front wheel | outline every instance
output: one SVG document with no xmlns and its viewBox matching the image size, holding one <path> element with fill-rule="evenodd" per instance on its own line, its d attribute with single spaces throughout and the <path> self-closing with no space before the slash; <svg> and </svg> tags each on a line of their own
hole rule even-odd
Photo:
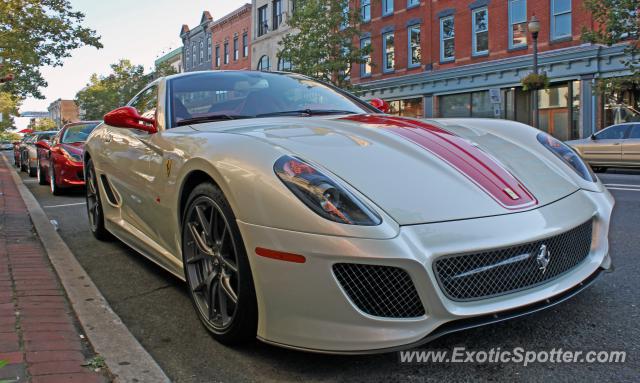
<svg viewBox="0 0 640 383">
<path fill-rule="evenodd" d="M 225 197 L 219 188 L 209 183 L 205 183 L 196 187 L 190 195 L 183 218 L 182 231 L 182 250 L 185 276 L 188 284 L 191 298 L 201 321 L 212 334 L 215 339 L 224 344 L 231 345 L 255 339 L 258 319 L 256 298 L 250 266 L 243 242 L 233 213 Z"/>
<path fill-rule="evenodd" d="M 85 164 L 86 170 L 86 202 L 90 229 L 95 238 L 99 240 L 104 241 L 111 239 L 111 234 L 106 230 L 104 222 L 104 216 L 97 178 L 92 160 L 91 159 Z M 52 178 L 50 183 L 54 184 L 54 179 Z"/>
</svg>

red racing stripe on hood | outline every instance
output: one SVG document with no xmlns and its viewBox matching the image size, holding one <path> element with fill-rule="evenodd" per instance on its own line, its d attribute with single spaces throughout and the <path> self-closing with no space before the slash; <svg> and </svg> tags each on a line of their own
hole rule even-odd
<svg viewBox="0 0 640 383">
<path fill-rule="evenodd" d="M 420 121 L 388 116 L 362 115 L 353 115 L 343 119 L 371 125 L 384 129 L 408 140 L 425 149 L 461 173 L 506 209 L 521 209 L 533 206 L 538 203 L 535 198 L 520 181 L 502 166 L 498 161 L 470 142 L 441 128 Z"/>
</svg>

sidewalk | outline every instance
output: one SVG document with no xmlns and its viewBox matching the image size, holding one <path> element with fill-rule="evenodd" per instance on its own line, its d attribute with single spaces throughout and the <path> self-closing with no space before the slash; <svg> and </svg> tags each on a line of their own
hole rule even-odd
<svg viewBox="0 0 640 383">
<path fill-rule="evenodd" d="M 0 361 L 5 360 L 9 364 L 0 369 L 0 380 L 40 383 L 75 382 L 107 382 L 104 368 L 100 374 L 82 365 L 95 356 L 88 343 L 81 335 L 75 316 L 69 305 L 64 292 L 40 242 L 35 234 L 25 205 L 11 177 L 11 169 L 7 168 L 4 161 L 0 161 Z"/>
</svg>

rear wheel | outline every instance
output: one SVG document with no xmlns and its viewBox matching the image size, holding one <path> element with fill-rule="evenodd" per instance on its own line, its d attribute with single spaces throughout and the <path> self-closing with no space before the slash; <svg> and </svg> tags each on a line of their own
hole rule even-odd
<svg viewBox="0 0 640 383">
<path fill-rule="evenodd" d="M 258 319 L 256 299 L 252 276 L 245 248 L 233 213 L 221 190 L 212 184 L 206 183 L 196 187 L 190 195 L 183 218 L 182 233 L 182 248 L 184 271 L 192 300 L 200 319 L 216 340 L 229 345 L 255 339 Z"/>
<path fill-rule="evenodd" d="M 38 158 L 37 165 L 37 177 L 40 185 L 46 185 L 47 183 L 46 176 L 43 171 L 40 162 Z"/>
<path fill-rule="evenodd" d="M 104 241 L 112 238 L 111 234 L 106 230 L 104 222 L 104 216 L 100 194 L 98 184 L 97 176 L 91 158 L 85 165 L 86 169 L 86 200 L 90 229 L 93 235 L 98 239 Z M 51 181 L 52 185 L 54 180 L 52 177 Z"/>
</svg>

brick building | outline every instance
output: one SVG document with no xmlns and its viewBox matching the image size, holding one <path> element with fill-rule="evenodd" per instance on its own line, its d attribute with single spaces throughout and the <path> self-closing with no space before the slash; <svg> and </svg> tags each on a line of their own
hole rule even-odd
<svg viewBox="0 0 640 383">
<path fill-rule="evenodd" d="M 251 70 L 251 16 L 252 8 L 251 4 L 246 4 L 218 20 L 212 22 L 210 28 L 213 39 L 214 50 L 213 54 L 213 68 L 224 70 Z"/>
<path fill-rule="evenodd" d="M 65 124 L 79 121 L 79 109 L 77 105 L 74 100 L 66 100 L 58 99 L 50 104 L 48 108 L 49 118 L 55 122 L 58 129 L 62 128 Z"/>
<path fill-rule="evenodd" d="M 182 55 L 182 66 L 185 72 L 208 70 L 212 69 L 212 44 L 211 25 L 213 18 L 209 11 L 203 11 L 199 25 L 191 29 L 185 24 L 181 27 L 180 36 L 183 42 Z"/>
<path fill-rule="evenodd" d="M 597 77 L 617 76 L 625 72 L 620 61 L 624 54 L 622 46 L 607 47 L 581 43 L 582 28 L 593 28 L 592 18 L 580 0 L 480 0 L 472 1 L 450 0 L 355 0 L 353 6 L 359 7 L 363 20 L 360 45 L 372 44 L 370 63 L 352 69 L 352 80 L 363 88 L 362 96 L 367 99 L 379 97 L 391 102 L 394 114 L 423 117 L 497 117 L 531 123 L 531 93 L 522 91 L 520 80 L 532 71 L 532 39 L 526 25 L 534 14 L 542 23 L 538 40 L 540 69 L 551 78 L 551 89 L 539 91 L 540 127 L 562 139 L 583 137 L 604 126 L 620 120 L 620 105 L 613 105 L 592 92 Z M 627 110 L 624 118 L 638 118 Z"/>
</svg>

